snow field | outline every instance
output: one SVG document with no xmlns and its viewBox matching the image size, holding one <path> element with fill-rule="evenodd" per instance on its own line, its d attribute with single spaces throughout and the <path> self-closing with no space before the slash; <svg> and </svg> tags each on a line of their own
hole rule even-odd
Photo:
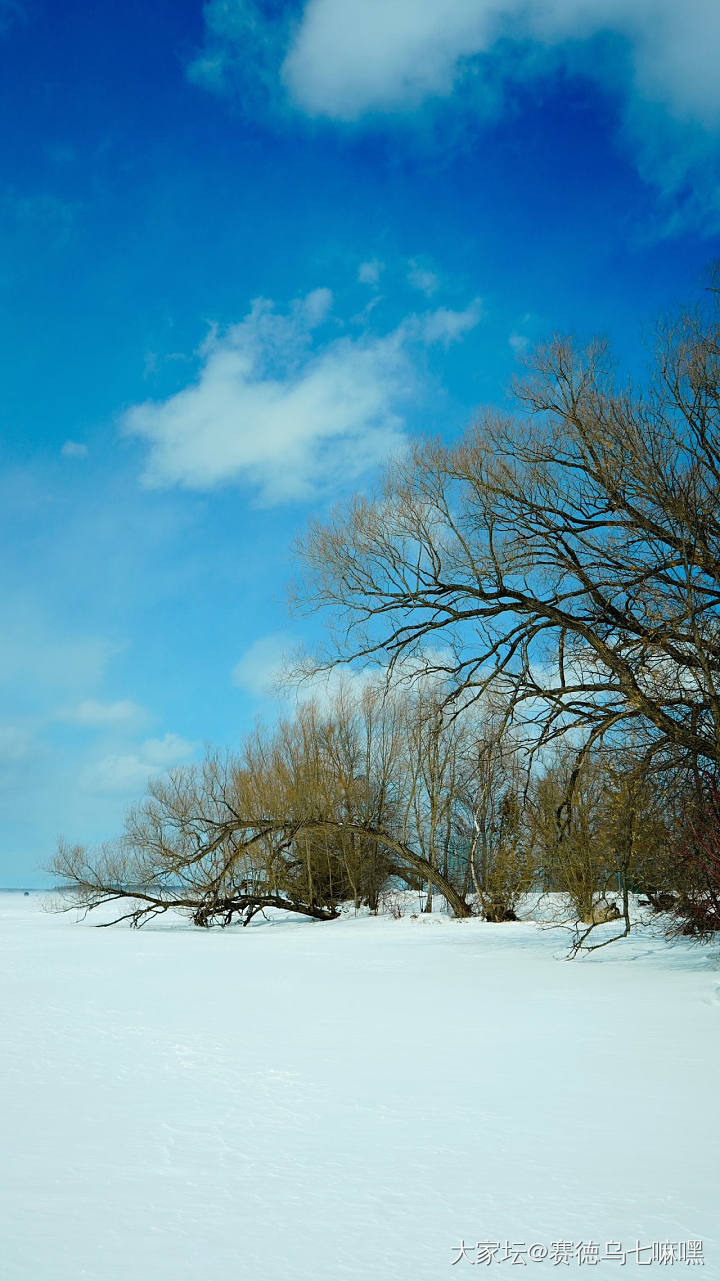
<svg viewBox="0 0 720 1281">
<path fill-rule="evenodd" d="M 330 924 L 280 919 L 222 931 L 197 931 L 175 916 L 136 931 L 49 913 L 45 895 L 0 894 L 1 1006 L 0 1276 L 7 1281 L 414 1281 L 472 1275 L 468 1261 L 451 1266 L 460 1239 L 520 1242 L 703 1240 L 706 1281 L 720 1277 L 719 1172 L 720 970 L 713 950 L 667 943 L 649 930 L 579 962 L 566 962 L 567 934 L 528 923 L 496 926 L 444 918 L 346 918 Z M 547 1261 L 526 1266 L 527 1278 L 583 1273 L 577 1263 L 561 1269 Z M 610 1277 L 636 1272 L 630 1260 L 624 1269 L 605 1261 L 591 1275 Z M 496 1261 L 488 1275 L 516 1274 Z"/>
</svg>

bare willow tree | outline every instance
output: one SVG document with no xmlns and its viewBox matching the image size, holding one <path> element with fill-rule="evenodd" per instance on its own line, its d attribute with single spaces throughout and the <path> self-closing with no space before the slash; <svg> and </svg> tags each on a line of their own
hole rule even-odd
<svg viewBox="0 0 720 1281">
<path fill-rule="evenodd" d="M 94 849 L 61 841 L 51 867 L 69 903 L 91 910 L 106 904 L 122 904 L 121 915 L 106 923 L 127 919 L 137 926 L 172 908 L 187 912 L 196 925 L 227 924 L 238 917 L 247 924 L 262 908 L 275 907 L 329 920 L 338 914 L 334 902 L 313 892 L 311 859 L 303 838 L 302 816 L 284 814 L 282 822 L 267 808 L 280 788 L 276 777 L 251 775 L 247 759 L 210 754 L 200 765 L 174 770 L 166 779 L 150 781 L 146 799 L 128 813 L 121 837 Z M 261 799 L 262 811 L 252 808 Z"/>
<path fill-rule="evenodd" d="M 558 813 L 568 792 L 575 765 L 575 752 L 568 744 L 558 744 L 540 776 L 535 779 L 531 797 L 533 840 L 536 860 L 545 890 L 561 894 L 576 921 L 591 925 L 602 922 L 608 905 L 607 893 L 618 886 L 607 829 L 608 781 L 600 754 L 588 753 L 574 779 L 573 804 L 566 822 L 558 823 Z"/>
<path fill-rule="evenodd" d="M 519 899 L 533 887 L 536 869 L 532 824 L 527 799 L 528 776 L 519 745 L 496 710 L 486 708 L 482 719 L 461 720 L 465 729 L 461 757 L 461 782 L 457 789 L 453 816 L 456 834 L 460 838 L 465 856 L 465 891 L 472 885 L 482 914 L 486 920 L 496 923 L 515 919 Z"/>
<path fill-rule="evenodd" d="M 328 612 L 332 638 L 316 665 L 377 661 L 392 670 L 418 655 L 447 682 L 447 700 L 466 704 L 492 688 L 505 698 L 509 716 L 524 726 L 533 751 L 572 730 L 587 750 L 632 735 L 646 753 L 660 753 L 675 766 L 699 761 L 716 768 L 720 741 L 720 326 L 717 289 L 698 308 L 659 328 L 652 369 L 643 388 L 617 382 L 606 346 L 598 341 L 583 351 L 560 339 L 537 351 L 518 390 L 518 413 L 484 412 L 461 443 L 423 442 L 390 466 L 377 498 L 356 497 L 329 520 L 312 525 L 300 549 L 304 568 L 299 598 Z"/>
<path fill-rule="evenodd" d="M 279 908 L 324 920 L 334 919 L 347 899 L 376 908 L 380 891 L 391 875 L 412 887 L 442 893 L 452 913 L 465 917 L 471 910 L 455 880 L 436 855 L 436 797 L 431 793 L 426 769 L 419 787 L 416 747 L 408 748 L 408 726 L 419 727 L 425 713 L 421 700 L 408 703 L 371 688 L 355 699 L 342 690 L 328 712 L 311 703 L 270 731 L 254 733 L 239 756 L 209 755 L 201 765 L 173 771 L 167 780 L 151 782 L 146 800 L 129 813 L 122 837 L 95 850 L 61 843 L 51 869 L 74 903 L 90 909 L 117 901 L 124 905 L 120 917 L 138 925 L 172 907 L 187 912 L 198 925 L 246 923 L 264 908 Z M 438 790 L 449 782 L 436 776 Z"/>
<path fill-rule="evenodd" d="M 632 895 L 675 900 L 668 887 L 679 889 L 675 848 L 678 823 L 677 808 L 688 798 L 687 784 L 654 755 L 649 759 L 630 744 L 587 752 L 578 771 L 575 751 L 568 743 L 556 746 L 542 773 L 534 779 L 528 804 L 536 859 L 545 889 L 560 892 L 571 911 L 576 929 L 570 955 L 600 947 L 628 935 L 634 923 Z M 557 818 L 574 772 L 573 804 L 564 823 Z M 620 932 L 589 941 L 596 927 L 616 920 Z"/>
<path fill-rule="evenodd" d="M 403 756 L 400 820 L 403 839 L 421 851 L 432 871 L 427 880 L 424 912 L 432 912 L 434 888 L 438 883 L 450 881 L 453 875 L 455 812 L 457 805 L 462 732 L 459 723 L 445 715 L 439 691 L 425 689 L 415 697 L 406 697 L 401 701 Z"/>
</svg>

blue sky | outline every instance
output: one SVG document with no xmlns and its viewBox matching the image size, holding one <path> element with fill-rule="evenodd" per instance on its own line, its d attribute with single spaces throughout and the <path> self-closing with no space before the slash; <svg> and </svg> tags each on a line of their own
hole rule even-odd
<svg viewBox="0 0 720 1281">
<path fill-rule="evenodd" d="M 283 652 L 313 638 L 316 622 L 290 617 L 285 602 L 292 543 L 308 522 L 353 489 L 371 487 L 383 460 L 418 433 L 457 434 L 481 402 L 504 403 L 517 359 L 530 344 L 554 332 L 606 333 L 629 368 L 642 367 L 643 343 L 660 309 L 697 293 L 720 240 L 720 10 L 714 0 L 548 0 L 542 5 L 516 0 L 218 0 L 127 0 L 0 0 L 0 91 L 5 125 L 0 142 L 0 304 L 2 319 L 0 674 L 0 885 L 39 884 L 58 835 L 85 842 L 111 837 L 149 776 L 198 756 L 206 743 L 233 744 L 276 705 L 265 692 Z"/>
</svg>

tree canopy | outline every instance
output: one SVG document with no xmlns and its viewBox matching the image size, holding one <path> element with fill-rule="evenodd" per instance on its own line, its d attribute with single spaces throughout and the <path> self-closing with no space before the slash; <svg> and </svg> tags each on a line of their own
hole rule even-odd
<svg viewBox="0 0 720 1281">
<path fill-rule="evenodd" d="M 517 390 L 517 413 L 484 412 L 459 443 L 421 442 L 390 466 L 375 498 L 357 497 L 327 520 L 314 523 L 300 547 L 304 575 L 297 595 L 327 613 L 332 638 L 317 663 L 375 661 L 392 670 L 412 656 L 440 673 L 448 685 L 448 701 L 464 704 L 492 689 L 537 746 L 576 728 L 586 744 L 630 733 L 674 762 L 717 764 L 720 745 L 720 324 L 717 288 L 697 308 L 659 327 L 650 376 L 642 388 L 616 380 L 607 346 L 599 341 L 579 352 L 570 341 L 555 340 L 535 353 Z"/>
</svg>

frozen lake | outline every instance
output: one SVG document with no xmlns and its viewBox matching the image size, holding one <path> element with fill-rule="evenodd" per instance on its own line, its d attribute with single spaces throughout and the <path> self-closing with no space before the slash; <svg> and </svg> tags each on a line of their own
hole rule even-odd
<svg viewBox="0 0 720 1281">
<path fill-rule="evenodd" d="M 197 931 L 175 917 L 136 932 L 122 926 L 106 931 L 47 911 L 43 895 L 0 894 L 3 1053 L 0 1200 L 2 1281 L 272 1281 L 430 1281 L 467 1274 L 477 1242 L 499 1243 L 490 1276 L 510 1272 L 505 1243 L 547 1246 L 545 1262 L 527 1258 L 525 1276 L 565 1275 L 551 1243 L 623 1245 L 702 1240 L 707 1278 L 720 1278 L 720 1099 L 720 969 L 713 949 L 668 944 L 648 931 L 580 962 L 566 962 L 566 935 L 527 924 L 492 926 L 443 918 L 260 922 L 247 929 Z M 595 1276 L 627 1276 L 638 1263 L 632 1252 L 625 1263 L 604 1257 Z M 469 1255 L 452 1266 L 463 1238 Z M 581 1271 L 579 1253 L 567 1271 Z"/>
</svg>

